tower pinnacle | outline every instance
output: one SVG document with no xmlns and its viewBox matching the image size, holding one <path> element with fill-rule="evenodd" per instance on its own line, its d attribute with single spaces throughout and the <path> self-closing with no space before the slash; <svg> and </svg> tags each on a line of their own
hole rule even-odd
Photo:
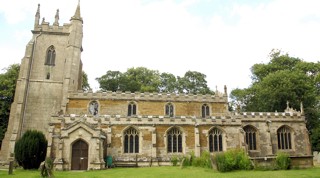
<svg viewBox="0 0 320 178">
<path fill-rule="evenodd" d="M 80 0 L 78 2 L 78 3 L 75 13 L 73 17 L 71 17 L 71 20 L 80 20 L 83 24 L 83 20 L 80 13 Z"/>
<path fill-rule="evenodd" d="M 34 28 L 35 28 L 39 25 L 40 15 L 40 4 L 38 4 L 38 6 L 35 16 Z"/>
<path fill-rule="evenodd" d="M 54 21 L 53 25 L 59 25 L 59 21 L 58 23 L 59 19 L 59 9 L 57 9 L 55 17 L 55 23 Z"/>
</svg>

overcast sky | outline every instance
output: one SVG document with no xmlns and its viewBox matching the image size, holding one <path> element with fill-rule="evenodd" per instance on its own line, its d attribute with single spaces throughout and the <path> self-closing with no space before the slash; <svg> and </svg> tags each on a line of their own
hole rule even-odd
<svg viewBox="0 0 320 178">
<path fill-rule="evenodd" d="M 265 63 L 269 61 L 268 55 L 272 49 L 280 49 L 291 56 L 298 57 L 309 62 L 316 62 L 320 60 L 320 0 L 199 0 L 80 0 L 81 14 L 84 21 L 84 31 L 82 60 L 84 65 L 84 71 L 88 74 L 91 87 L 98 90 L 98 84 L 94 79 L 105 74 L 107 70 L 118 70 L 123 72 L 132 67 L 145 67 L 162 72 L 168 72 L 181 77 L 188 70 L 201 72 L 206 75 L 209 87 L 214 90 L 216 86 L 223 92 L 223 85 L 227 85 L 229 93 L 234 88 L 246 88 L 251 84 L 250 74 L 250 67 L 257 63 Z M 0 68 L 2 69 L 14 63 L 20 63 L 24 55 L 26 45 L 32 36 L 31 31 L 34 24 L 34 16 L 39 2 L 41 6 L 40 16 L 52 25 L 56 11 L 60 10 L 60 24 L 69 23 L 70 17 L 74 15 L 79 0 L 0 0 Z"/>
</svg>

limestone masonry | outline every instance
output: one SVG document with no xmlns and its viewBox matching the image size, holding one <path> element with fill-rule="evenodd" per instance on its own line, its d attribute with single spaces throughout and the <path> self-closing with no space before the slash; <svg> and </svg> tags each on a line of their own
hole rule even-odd
<svg viewBox="0 0 320 178">
<path fill-rule="evenodd" d="M 253 161 L 263 164 L 270 163 L 275 157 L 276 153 L 280 151 L 289 153 L 291 157 L 293 166 L 306 167 L 312 166 L 312 155 L 302 105 L 299 112 L 289 107 L 283 112 L 257 113 L 243 113 L 238 111 L 232 112 L 228 111 L 228 103 L 227 88 L 222 92 L 216 91 L 214 95 L 195 95 L 164 93 L 97 92 L 85 92 L 81 91 L 82 77 L 82 64 L 81 59 L 83 31 L 83 20 L 80 14 L 80 4 L 77 5 L 76 11 L 68 24 L 59 25 L 59 11 L 56 12 L 54 23 L 51 25 L 43 19 L 40 24 L 40 4 L 36 12 L 32 40 L 27 44 L 25 54 L 22 60 L 14 101 L 12 104 L 8 128 L 3 141 L 0 159 L 3 163 L 13 159 L 13 152 L 15 143 L 27 129 L 34 129 L 42 131 L 48 140 L 47 156 L 54 158 L 54 165 L 57 170 L 78 170 L 101 169 L 105 168 L 105 161 L 112 158 L 113 164 L 136 164 L 140 166 L 148 166 L 171 165 L 170 159 L 174 156 L 187 155 L 193 153 L 198 157 L 205 151 L 215 154 L 230 149 L 240 148 L 245 150 Z"/>
</svg>

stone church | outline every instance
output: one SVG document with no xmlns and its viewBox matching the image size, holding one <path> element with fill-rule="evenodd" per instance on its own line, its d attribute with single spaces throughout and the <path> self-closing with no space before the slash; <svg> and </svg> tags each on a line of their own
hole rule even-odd
<svg viewBox="0 0 320 178">
<path fill-rule="evenodd" d="M 258 113 L 254 112 L 246 113 L 228 111 L 228 96 L 226 87 L 221 91 L 216 90 L 214 95 L 199 95 L 168 93 L 92 92 L 82 92 L 82 64 L 81 60 L 83 31 L 83 20 L 80 14 L 80 4 L 78 4 L 74 16 L 70 18 L 70 23 L 59 24 L 59 11 L 57 11 L 53 25 L 40 18 L 40 4 L 36 12 L 32 39 L 27 45 L 22 61 L 14 99 L 11 109 L 8 128 L 3 141 L 0 156 L 0 161 L 5 162 L 13 159 L 13 152 L 15 143 L 27 129 L 34 129 L 44 132 L 48 141 L 47 156 L 54 159 L 54 165 L 57 170 L 80 170 L 101 169 L 105 168 L 105 157 L 111 157 L 114 164 L 128 164 L 133 163 L 139 166 L 153 166 L 170 165 L 172 157 L 194 154 L 198 157 L 205 151 L 215 154 L 229 149 L 240 148 L 245 150 L 251 159 L 259 163 L 271 162 L 279 151 L 290 153 L 293 166 L 308 167 L 313 165 L 309 137 L 302 105 L 299 112 L 289 107 L 283 112 Z"/>
</svg>

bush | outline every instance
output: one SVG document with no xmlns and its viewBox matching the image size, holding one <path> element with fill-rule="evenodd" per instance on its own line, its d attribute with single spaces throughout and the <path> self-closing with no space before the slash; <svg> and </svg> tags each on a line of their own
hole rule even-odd
<svg viewBox="0 0 320 178">
<path fill-rule="evenodd" d="M 192 163 L 195 158 L 194 152 L 191 152 L 190 155 L 186 156 L 184 156 L 182 160 L 185 160 L 181 163 L 183 167 L 190 166 L 192 166 Z"/>
<path fill-rule="evenodd" d="M 239 152 L 238 151 L 237 158 L 238 169 L 243 170 L 249 170 L 253 168 L 253 166 L 250 159 L 249 158 L 245 153 L 243 150 Z"/>
<path fill-rule="evenodd" d="M 291 160 L 289 154 L 281 152 L 278 152 L 276 158 L 276 163 L 277 169 L 286 170 L 290 168 Z"/>
<path fill-rule="evenodd" d="M 177 166 L 179 161 L 179 158 L 177 156 L 173 156 L 172 158 L 171 156 L 171 162 L 173 166 Z"/>
<path fill-rule="evenodd" d="M 38 169 L 40 165 L 41 162 L 45 160 L 47 148 L 47 141 L 43 133 L 39 131 L 33 130 L 29 130 L 24 133 L 24 134 L 16 143 L 14 148 L 15 158 L 20 166 L 21 166 L 25 169 Z"/>
<path fill-rule="evenodd" d="M 245 153 L 243 150 L 235 149 L 231 150 L 229 150 L 223 153 L 220 153 L 216 155 L 215 159 L 217 166 L 218 171 L 222 172 L 226 172 L 234 170 L 248 170 L 253 168 L 253 167 L 249 158 Z"/>
<path fill-rule="evenodd" d="M 210 153 L 206 151 L 204 153 L 203 151 L 200 157 L 194 157 L 194 159 L 192 161 L 192 166 L 199 167 L 208 168 L 212 168 L 211 164 Z"/>
</svg>

